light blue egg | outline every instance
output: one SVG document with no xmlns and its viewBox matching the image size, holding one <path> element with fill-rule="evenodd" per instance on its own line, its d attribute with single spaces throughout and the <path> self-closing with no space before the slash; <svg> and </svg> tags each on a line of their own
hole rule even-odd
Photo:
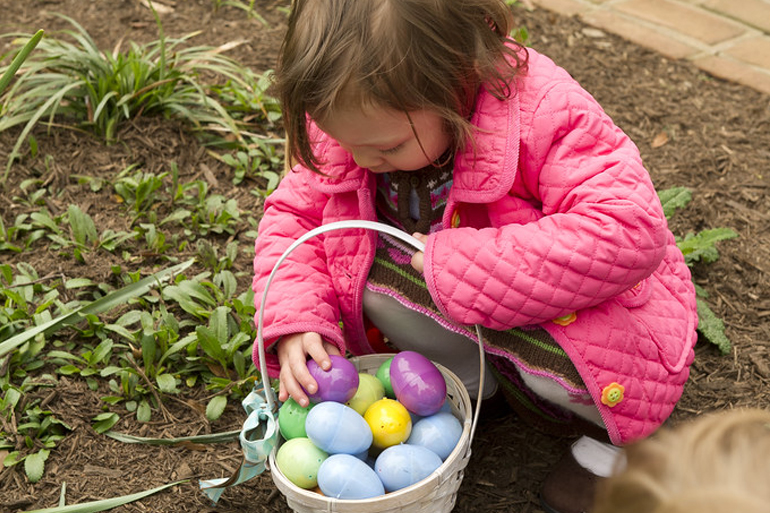
<svg viewBox="0 0 770 513">
<path fill-rule="evenodd" d="M 452 413 L 443 412 L 438 413 L 421 419 L 413 425 L 412 431 L 407 443 L 413 445 L 417 445 L 425 447 L 437 454 L 442 460 L 446 460 L 460 440 L 462 434 L 463 428 L 460 422 Z"/>
<path fill-rule="evenodd" d="M 308 412 L 305 427 L 308 438 L 318 447 L 330 454 L 360 454 L 369 449 L 373 440 L 372 432 L 364 418 L 353 409 L 339 402 L 327 401 L 316 405 Z"/>
<path fill-rule="evenodd" d="M 436 453 L 425 447 L 417 445 L 401 444 L 388 447 L 377 457 L 375 464 L 375 470 L 383 484 L 386 491 L 391 492 L 407 487 L 418 482 L 432 474 L 442 464 L 442 460 Z"/>
<path fill-rule="evenodd" d="M 446 400 L 438 412 L 443 412 L 452 413 L 452 406 L 449 400 Z M 415 424 L 424 417 L 420 416 L 415 413 L 410 411 L 409 413 L 412 420 L 412 424 Z"/>
<path fill-rule="evenodd" d="M 356 500 L 372 498 L 385 494 L 385 490 L 383 484 L 373 469 L 355 456 L 347 454 L 335 454 L 328 457 L 321 465 L 318 471 L 317 483 L 321 491 L 325 496 L 339 499 Z"/>
</svg>

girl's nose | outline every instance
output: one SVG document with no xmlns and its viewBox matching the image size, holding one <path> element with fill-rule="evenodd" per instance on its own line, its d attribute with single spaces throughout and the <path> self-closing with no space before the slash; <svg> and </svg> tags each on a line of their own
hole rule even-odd
<svg viewBox="0 0 770 513">
<path fill-rule="evenodd" d="M 356 164 L 363 168 L 370 168 L 375 167 L 383 162 L 382 158 L 375 153 L 371 151 L 363 150 L 353 150 L 352 154 Z"/>
</svg>

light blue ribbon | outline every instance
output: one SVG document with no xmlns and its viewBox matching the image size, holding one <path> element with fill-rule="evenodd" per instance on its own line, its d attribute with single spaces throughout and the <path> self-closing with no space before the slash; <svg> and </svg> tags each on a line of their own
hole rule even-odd
<svg viewBox="0 0 770 513">
<path fill-rule="evenodd" d="M 239 469 L 229 478 L 222 478 L 203 480 L 199 482 L 201 489 L 215 504 L 226 488 L 242 483 L 257 476 L 266 470 L 266 460 L 278 442 L 278 431 L 274 412 L 271 408 L 275 405 L 275 401 L 268 401 L 260 392 L 265 389 L 254 389 L 241 403 L 248 416 L 243 425 L 239 438 L 240 443 L 244 456 L 244 460 Z M 268 390 L 267 394 L 272 394 L 272 390 Z"/>
</svg>

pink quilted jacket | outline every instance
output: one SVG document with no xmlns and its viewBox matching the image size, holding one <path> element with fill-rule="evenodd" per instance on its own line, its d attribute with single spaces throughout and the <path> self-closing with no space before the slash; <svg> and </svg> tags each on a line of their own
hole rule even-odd
<svg viewBox="0 0 770 513">
<path fill-rule="evenodd" d="M 516 96 L 503 102 L 482 91 L 472 121 L 478 127 L 477 148 L 456 156 L 454 179 L 444 218 L 445 229 L 430 236 L 425 253 L 425 277 L 431 294 L 443 314 L 459 323 L 501 330 L 536 324 L 545 328 L 566 351 L 584 380 L 616 445 L 649 435 L 669 416 L 682 392 L 693 356 L 697 322 L 694 289 L 688 269 L 670 233 L 658 197 L 634 145 L 584 89 L 549 59 L 529 49 L 529 71 L 517 81 Z M 362 293 L 375 250 L 376 232 L 353 229 L 326 233 L 302 245 L 283 264 L 270 289 L 265 310 L 265 340 L 273 342 L 284 334 L 315 331 L 343 350 L 358 354 L 372 353 L 363 328 Z M 292 241 L 316 226 L 345 219 L 375 220 L 373 175 L 355 164 L 350 154 L 318 130 L 316 152 L 324 156 L 326 177 L 295 167 L 266 202 L 256 245 L 254 289 L 258 309 L 264 284 L 277 259 Z M 270 375 L 277 376 L 277 358 L 268 352 Z"/>
</svg>

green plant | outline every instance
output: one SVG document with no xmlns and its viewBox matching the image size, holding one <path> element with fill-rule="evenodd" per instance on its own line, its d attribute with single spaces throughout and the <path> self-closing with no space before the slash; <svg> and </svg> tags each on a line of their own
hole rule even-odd
<svg viewBox="0 0 770 513">
<path fill-rule="evenodd" d="M 10 83 L 14 76 L 21 66 L 41 40 L 44 34 L 44 30 L 39 30 L 26 42 L 0 77 L 0 95 L 2 95 L 6 88 Z M 0 109 L 0 114 L 2 114 L 4 110 Z"/>
<path fill-rule="evenodd" d="M 122 496 L 71 505 L 65 505 L 64 500 L 64 493 L 66 486 L 62 485 L 62 499 L 58 507 L 34 510 L 29 510 L 25 513 L 97 513 L 111 510 L 120 506 L 136 501 L 154 494 L 176 485 L 187 482 L 187 480 L 180 480 L 151 489 L 136 493 Z"/>
<path fill-rule="evenodd" d="M 160 226 L 172 222 L 179 223 L 185 227 L 185 236 L 192 238 L 207 235 L 211 233 L 218 234 L 233 234 L 236 226 L 240 220 L 241 216 L 237 200 L 233 199 L 228 199 L 221 195 L 207 195 L 207 188 L 202 181 L 197 184 L 198 195 L 189 199 L 191 209 L 182 208 L 178 209 L 161 221 Z"/>
<path fill-rule="evenodd" d="M 138 170 L 136 164 L 128 167 L 117 176 L 113 185 L 115 191 L 127 205 L 131 206 L 137 216 L 151 208 L 156 201 L 157 193 L 163 185 L 163 179 L 166 175 L 166 172 L 159 175 Z M 135 170 L 134 174 L 129 174 Z"/>
<path fill-rule="evenodd" d="M 687 266 L 692 267 L 696 262 L 711 263 L 720 258 L 716 243 L 720 241 L 734 238 L 739 235 L 731 229 L 725 227 L 705 230 L 695 233 L 688 233 L 683 237 L 676 236 L 677 245 L 683 253 Z M 732 345 L 726 335 L 723 321 L 716 316 L 707 303 L 708 293 L 696 284 L 697 306 L 699 321 L 698 330 L 705 339 L 716 345 L 723 354 L 730 354 Z M 658 192 L 667 219 L 671 218 L 678 209 L 686 207 L 692 199 L 692 194 L 690 190 L 684 187 L 675 187 Z"/>
<path fill-rule="evenodd" d="M 129 300 L 144 294 L 153 286 L 189 267 L 193 262 L 189 260 L 158 272 L 151 276 L 144 278 L 106 295 L 90 303 L 79 305 L 67 311 L 55 318 L 51 318 L 50 314 L 45 318 L 37 319 L 41 321 L 33 327 L 23 330 L 0 342 L 0 358 L 37 337 L 57 330 L 64 326 L 72 325 L 82 320 L 88 315 L 100 313 L 123 304 Z"/>
<path fill-rule="evenodd" d="M 266 26 L 268 25 L 267 21 L 260 15 L 254 9 L 255 0 L 250 0 L 247 2 L 243 0 L 213 0 L 215 10 L 217 10 L 223 6 L 231 6 L 242 10 L 250 17 L 256 19 Z"/>
<path fill-rule="evenodd" d="M 43 474 L 45 462 L 58 441 L 62 440 L 71 429 L 67 424 L 55 418 L 52 412 L 40 406 L 41 399 L 35 399 L 32 404 L 22 404 L 26 386 L 19 389 L 9 386 L 4 389 L 4 398 L 0 399 L 0 415 L 4 416 L 6 420 L 19 421 L 15 433 L 1 432 L 0 449 L 12 449 L 4 459 L 3 465 L 7 467 L 24 462 L 25 472 L 29 481 L 33 483 L 39 481 Z"/>
<path fill-rule="evenodd" d="M 55 118 L 89 128 L 109 142 L 114 140 L 117 128 L 122 121 L 144 115 L 157 114 L 180 117 L 200 130 L 216 127 L 240 139 L 240 128 L 222 104 L 214 89 L 202 81 L 201 76 L 215 76 L 230 84 L 236 84 L 246 91 L 254 81 L 253 73 L 221 54 L 221 49 L 209 47 L 191 47 L 186 45 L 195 34 L 176 39 L 165 39 L 160 19 L 156 17 L 160 38 L 143 46 L 132 43 L 128 51 L 109 53 L 99 50 L 90 35 L 73 19 L 60 15 L 74 27 L 61 33 L 70 40 L 47 37 L 40 41 L 38 51 L 27 60 L 27 69 L 3 96 L 4 114 L 0 120 L 0 131 L 24 123 L 24 127 L 11 152 L 5 172 L 6 176 L 24 141 L 38 122 L 46 117 L 51 123 Z"/>
<path fill-rule="evenodd" d="M 91 389 L 96 389 L 97 384 L 93 377 L 94 375 L 98 375 L 102 366 L 106 365 L 109 361 L 112 351 L 114 345 L 112 339 L 107 338 L 99 343 L 96 347 L 92 348 L 85 347 L 80 355 L 75 355 L 69 352 L 58 350 L 50 351 L 47 355 L 53 365 L 62 364 L 58 367 L 57 372 L 64 375 L 68 375 L 79 374 L 86 378 Z"/>
</svg>

